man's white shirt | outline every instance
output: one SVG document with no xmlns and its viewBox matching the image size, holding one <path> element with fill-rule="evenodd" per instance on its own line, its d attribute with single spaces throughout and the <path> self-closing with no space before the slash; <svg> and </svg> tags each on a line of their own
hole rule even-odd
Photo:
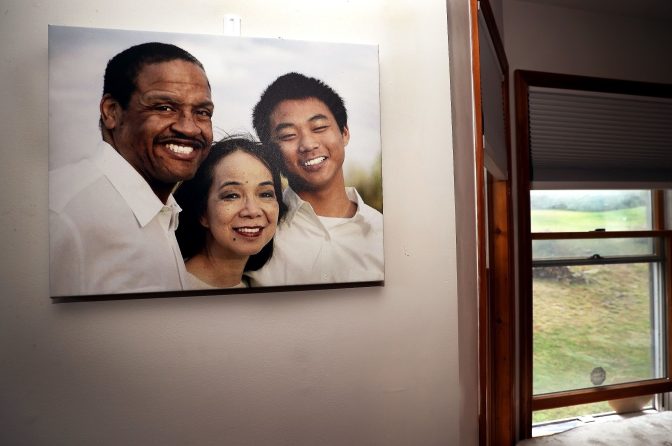
<svg viewBox="0 0 672 446">
<path fill-rule="evenodd" d="M 67 296 L 183 290 L 187 282 L 185 266 L 175 236 L 180 208 L 171 194 L 164 205 L 137 171 L 108 144 L 102 143 L 95 158 L 86 159 L 50 172 L 50 291 L 52 296 Z"/>
<path fill-rule="evenodd" d="M 384 280 L 383 217 L 381 213 L 364 203 L 355 188 L 347 187 L 346 192 L 349 199 L 357 205 L 357 212 L 352 218 L 330 218 L 317 216 L 309 202 L 302 200 L 290 187 L 284 191 L 283 198 L 289 209 L 284 221 L 280 224 L 274 238 L 274 251 L 272 257 L 261 270 L 248 273 L 252 286 L 271 286 L 379 281 Z"/>
</svg>

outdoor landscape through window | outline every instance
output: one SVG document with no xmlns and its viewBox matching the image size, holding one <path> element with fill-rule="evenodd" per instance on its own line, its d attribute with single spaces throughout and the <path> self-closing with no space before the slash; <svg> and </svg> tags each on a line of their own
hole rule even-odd
<svg viewBox="0 0 672 446">
<path fill-rule="evenodd" d="M 661 239 L 657 237 L 591 237 L 591 233 L 618 231 L 652 231 L 651 191 L 535 191 L 531 192 L 531 233 L 578 233 L 563 239 L 563 234 L 533 241 L 533 395 L 660 378 L 664 376 L 661 364 L 662 329 L 659 321 L 663 297 Z M 614 411 L 606 402 L 533 412 L 533 423 Z"/>
</svg>

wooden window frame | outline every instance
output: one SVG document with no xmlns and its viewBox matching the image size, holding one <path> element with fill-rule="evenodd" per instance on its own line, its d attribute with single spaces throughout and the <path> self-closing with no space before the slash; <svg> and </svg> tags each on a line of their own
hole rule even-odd
<svg viewBox="0 0 672 446">
<path fill-rule="evenodd" d="M 666 355 L 665 362 L 665 369 L 668 375 L 667 377 L 597 387 L 550 393 L 532 396 L 532 410 L 535 411 L 622 398 L 657 393 L 662 393 L 670 390 L 671 381 L 669 374 L 672 369 L 672 355 Z M 603 239 L 624 238 L 656 238 L 664 240 L 661 252 L 651 256 L 651 260 L 661 259 L 667 269 L 665 276 L 669 277 L 669 250 L 670 242 L 672 242 L 672 231 L 655 228 L 654 230 L 636 231 L 574 232 L 552 233 L 531 233 L 531 240 Z M 667 311 L 666 324 L 669 328 L 670 293 L 665 289 L 665 303 L 664 307 Z M 652 200 L 654 214 L 659 213 L 663 210 L 655 207 L 662 203 Z M 666 345 L 672 345 L 670 336 L 671 330 L 666 330 Z M 621 263 L 630 263 L 624 259 Z M 654 194 L 658 194 L 662 191 L 655 191 Z M 669 284 L 667 278 L 664 283 Z"/>
<path fill-rule="evenodd" d="M 519 330 L 518 341 L 519 363 L 519 432 L 521 438 L 530 438 L 532 431 L 532 412 L 535 411 L 642 395 L 668 392 L 672 391 L 672 299 L 672 231 L 664 230 L 665 220 L 663 191 L 655 191 L 652 205 L 654 214 L 652 231 L 637 231 L 607 232 L 599 234 L 591 233 L 590 238 L 639 235 L 649 237 L 653 235 L 664 238 L 666 247 L 665 276 L 666 339 L 667 345 L 664 360 L 666 364 L 665 377 L 656 379 L 545 394 L 533 396 L 533 370 L 532 267 L 532 239 L 552 238 L 553 235 L 532 235 L 530 224 L 530 195 L 531 185 L 530 170 L 529 121 L 528 92 L 530 86 L 666 97 L 672 97 L 672 85 L 668 85 L 517 70 L 514 75 L 516 125 L 517 209 L 519 304 L 518 316 Z M 563 234 L 562 238 L 571 238 L 572 234 Z M 586 234 L 576 234 L 575 238 L 583 238 Z"/>
</svg>

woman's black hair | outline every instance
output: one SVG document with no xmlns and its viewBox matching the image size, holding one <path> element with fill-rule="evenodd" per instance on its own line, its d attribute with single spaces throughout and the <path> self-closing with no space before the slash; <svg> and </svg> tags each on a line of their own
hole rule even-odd
<svg viewBox="0 0 672 446">
<path fill-rule="evenodd" d="M 275 194 L 279 207 L 278 223 L 282 220 L 287 211 L 287 207 L 282 200 L 282 189 L 278 159 L 268 147 L 253 139 L 251 135 L 230 135 L 213 144 L 209 154 L 200 166 L 193 178 L 181 184 L 174 195 L 176 200 L 182 209 L 176 234 L 182 255 L 186 259 L 190 258 L 204 250 L 208 229 L 201 225 L 200 219 L 206 212 L 209 192 L 213 182 L 215 168 L 223 158 L 238 151 L 248 153 L 261 161 L 269 170 L 272 176 Z M 254 271 L 260 269 L 270 258 L 273 252 L 273 244 L 271 239 L 262 249 L 259 253 L 250 256 L 243 271 Z"/>
</svg>

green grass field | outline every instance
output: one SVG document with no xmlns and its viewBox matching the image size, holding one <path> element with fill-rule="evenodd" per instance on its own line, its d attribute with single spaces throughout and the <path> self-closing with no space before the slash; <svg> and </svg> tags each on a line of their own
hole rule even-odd
<svg viewBox="0 0 672 446">
<path fill-rule="evenodd" d="M 560 267 L 563 274 L 557 277 L 536 277 L 533 282 L 533 372 L 533 386 L 535 394 L 592 387 L 590 376 L 594 368 L 601 367 L 607 372 L 604 385 L 652 378 L 652 348 L 650 312 L 650 280 L 649 263 L 630 264 Z M 605 227 L 609 230 L 644 229 L 647 225 L 641 208 L 602 212 L 581 212 L 557 210 L 532 211 L 533 229 L 554 227 L 548 230 L 584 230 Z M 533 423 L 610 411 L 610 407 L 604 402 L 578 407 L 571 407 L 533 413 Z M 624 222 L 619 226 L 612 221 Z"/>
<path fill-rule="evenodd" d="M 591 212 L 567 210 L 533 210 L 531 222 L 532 232 L 558 232 L 591 231 L 601 227 L 609 231 L 626 230 L 638 230 L 651 229 L 646 217 L 647 207 L 641 207 L 599 212 Z"/>
</svg>

